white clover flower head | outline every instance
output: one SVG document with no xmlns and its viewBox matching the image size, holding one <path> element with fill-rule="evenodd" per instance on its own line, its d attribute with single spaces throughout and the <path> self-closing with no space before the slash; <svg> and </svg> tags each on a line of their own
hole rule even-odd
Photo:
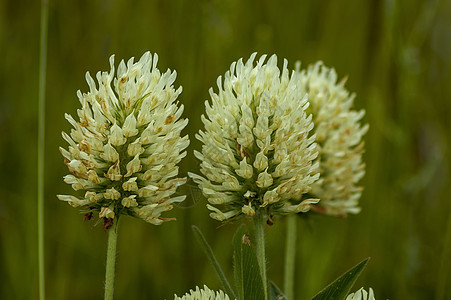
<svg viewBox="0 0 451 300">
<path fill-rule="evenodd" d="M 229 296 L 226 294 L 221 290 L 220 290 L 216 292 L 211 290 L 205 285 L 204 285 L 203 289 L 199 289 L 197 286 L 195 291 L 192 290 L 181 297 L 174 295 L 174 300 L 230 300 Z"/>
<path fill-rule="evenodd" d="M 350 94 L 344 86 L 346 79 L 338 82 L 335 70 L 324 66 L 322 62 L 309 66 L 307 70 L 299 71 L 300 63 L 296 64 L 296 71 L 299 75 L 302 91 L 308 93 L 310 106 L 307 111 L 312 114 L 315 127 L 311 133 L 316 135 L 316 141 L 318 145 L 319 154 L 315 162 L 319 164 L 320 179 L 313 184 L 311 194 L 322 201 L 313 208 L 316 212 L 339 216 L 345 216 L 349 213 L 357 213 L 361 211 L 358 202 L 363 189 L 356 183 L 365 175 L 365 165 L 362 161 L 362 155 L 364 151 L 364 143 L 361 138 L 369 128 L 368 124 L 361 126 L 360 121 L 365 114 L 364 110 L 357 111 L 353 109 L 354 94 Z"/>
<path fill-rule="evenodd" d="M 80 196 L 58 195 L 59 199 L 67 202 L 74 207 L 81 207 L 87 212 L 88 220 L 94 211 L 104 218 L 105 224 L 111 224 L 110 220 L 122 214 L 134 216 L 156 225 L 168 220 L 161 217 L 161 213 L 172 209 L 172 203 L 184 201 L 185 196 L 172 197 L 178 187 L 186 182 L 186 178 L 176 178 L 178 171 L 177 165 L 186 154 L 183 150 L 189 145 L 188 136 L 181 137 L 181 131 L 187 124 L 189 120 L 180 118 L 183 111 L 183 105 L 178 106 L 177 99 L 183 88 L 174 89 L 174 83 L 177 72 L 169 70 L 162 74 L 157 67 L 158 55 L 147 52 L 136 63 L 132 57 L 127 63 L 121 60 L 115 77 L 114 55 L 110 57 L 111 72 L 97 72 L 98 86 L 88 72 L 86 78 L 90 91 L 86 93 L 78 91 L 77 95 L 82 106 L 77 112 L 79 119 L 78 123 L 70 114 L 64 115 L 73 127 L 70 134 L 62 133 L 63 138 L 70 144 L 67 149 L 59 147 L 70 174 L 64 177 L 64 181 L 72 186 L 75 191 L 85 191 Z"/>
<path fill-rule="evenodd" d="M 369 294 L 363 287 L 354 293 L 349 294 L 346 299 L 347 300 L 375 300 L 374 292 L 373 291 L 371 287 L 369 290 Z"/>
<path fill-rule="evenodd" d="M 309 105 L 305 94 L 302 90 L 296 73 L 289 74 L 287 67 L 288 61 L 284 60 L 282 71 L 278 68 L 276 55 L 271 56 L 266 62 L 266 54 L 255 62 L 256 52 L 244 63 L 241 59 L 231 65 L 230 70 L 225 73 L 224 79 L 220 76 L 217 81 L 218 89 L 217 93 L 210 89 L 211 104 L 206 100 L 206 116 L 202 115 L 205 131 L 201 131 L 195 136 L 203 143 L 202 152 L 194 151 L 195 156 L 201 161 L 201 171 L 204 176 L 188 173 L 199 186 L 209 203 L 207 207 L 211 211 L 210 216 L 216 220 L 223 221 L 240 216 L 253 216 L 258 210 L 263 211 L 265 215 L 305 212 L 319 199 L 305 198 L 304 194 L 309 192 L 313 183 L 318 179 L 318 164 L 311 163 L 317 156 L 315 136 L 309 133 L 313 128 L 312 117 L 307 115 L 305 111 Z"/>
</svg>

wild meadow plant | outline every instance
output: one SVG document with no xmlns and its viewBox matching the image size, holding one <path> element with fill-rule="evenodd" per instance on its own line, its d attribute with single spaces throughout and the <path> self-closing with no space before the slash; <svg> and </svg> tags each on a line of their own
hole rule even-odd
<svg viewBox="0 0 451 300">
<path fill-rule="evenodd" d="M 277 55 L 256 57 L 255 53 L 245 62 L 241 59 L 233 63 L 227 72 L 217 80 L 218 91 L 210 90 L 211 102 L 205 101 L 206 115 L 201 116 L 205 127 L 195 137 L 202 142 L 202 150 L 193 152 L 200 163 L 201 175 L 189 172 L 208 202 L 207 206 L 213 219 L 226 223 L 241 220 L 252 220 L 254 231 L 250 233 L 245 225 L 239 226 L 233 239 L 234 287 L 230 284 L 216 259 L 213 251 L 199 229 L 193 225 L 193 231 L 213 266 L 225 290 L 212 291 L 206 285 L 174 299 L 260 300 L 294 299 L 294 278 L 296 226 L 296 215 L 309 212 L 337 216 L 360 212 L 358 202 L 362 188 L 356 185 L 364 174 L 362 137 L 368 129 L 368 125 L 361 126 L 360 121 L 365 111 L 353 111 L 353 97 L 344 87 L 344 81 L 337 83 L 336 72 L 318 63 L 302 71 L 299 63 L 294 70 L 288 70 L 288 61 L 284 59 L 282 70 L 277 66 Z M 156 66 L 158 57 L 147 52 L 135 63 L 133 58 L 126 63 L 121 61 L 115 76 L 114 55 L 110 59 L 111 72 L 99 72 L 96 77 L 98 85 L 87 72 L 86 79 L 91 91 L 77 94 L 82 107 L 77 111 L 79 122 L 66 113 L 66 118 L 73 127 L 70 134 L 61 133 L 70 146 L 60 149 L 70 173 L 63 179 L 76 191 L 76 195 L 58 195 L 59 199 L 81 208 L 86 221 L 97 215 L 108 235 L 105 299 L 112 299 L 118 223 L 120 215 L 130 215 L 156 225 L 172 219 L 160 215 L 173 208 L 173 204 L 184 200 L 185 196 L 174 197 L 177 187 L 185 183 L 187 178 L 178 178 L 178 164 L 185 155 L 189 142 L 188 136 L 181 137 L 181 132 L 189 121 L 181 118 L 183 107 L 176 101 L 182 90 L 172 87 L 177 74 L 169 70 L 162 74 Z M 286 244 L 284 292 L 267 279 L 266 269 L 265 232 L 267 225 L 272 225 L 285 215 L 288 220 Z M 374 294 L 361 289 L 349 295 L 351 287 L 368 262 L 366 258 L 316 295 L 313 299 L 374 299 Z"/>
<path fill-rule="evenodd" d="M 174 204 L 183 201 L 187 196 L 172 197 L 178 187 L 186 182 L 186 178 L 176 178 L 178 171 L 177 165 L 186 154 L 184 150 L 189 144 L 188 136 L 181 137 L 181 131 L 188 124 L 188 119 L 182 119 L 183 105 L 178 105 L 177 99 L 183 88 L 175 89 L 173 85 L 176 78 L 176 72 L 169 70 L 162 74 L 157 67 L 158 57 L 147 52 L 136 63 L 132 57 L 127 63 L 121 61 L 115 76 L 114 55 L 110 59 L 111 72 L 98 72 L 96 76 L 98 83 L 87 73 L 86 78 L 90 91 L 86 93 L 76 92 L 82 108 L 77 110 L 79 122 L 67 113 L 66 118 L 73 127 L 70 134 L 62 133 L 63 138 L 69 143 L 68 149 L 60 148 L 70 174 L 64 177 L 64 181 L 72 186 L 78 195 L 58 195 L 59 199 L 67 202 L 74 207 L 81 207 L 85 221 L 97 216 L 103 223 L 103 228 L 108 231 L 108 246 L 106 270 L 105 299 L 112 299 L 118 222 L 121 215 L 130 215 L 155 225 L 175 219 L 162 217 L 161 214 L 172 209 Z"/>
<path fill-rule="evenodd" d="M 309 132 L 313 129 L 312 116 L 307 116 L 308 98 L 302 92 L 295 73 L 289 74 L 286 59 L 281 72 L 277 66 L 277 57 L 273 54 L 265 64 L 266 55 L 262 56 L 254 66 L 255 53 L 244 64 L 242 60 L 232 63 L 229 71 L 225 73 L 223 83 L 221 75 L 217 81 L 219 92 L 215 94 L 211 88 L 212 106 L 206 101 L 206 111 L 208 118 L 202 117 L 206 132 L 200 131 L 196 137 L 203 143 L 202 152 L 195 152 L 196 157 L 201 161 L 201 171 L 205 177 L 188 173 L 198 184 L 209 203 L 207 207 L 211 210 L 210 216 L 220 222 L 246 216 L 253 219 L 255 227 L 255 239 L 257 256 L 264 292 L 264 298 L 268 299 L 265 252 L 265 238 L 264 229 L 267 222 L 272 222 L 273 217 L 280 214 L 294 214 L 300 212 L 307 212 L 312 204 L 320 199 L 302 196 L 310 191 L 313 183 L 319 178 L 318 163 L 312 164 L 318 154 L 314 135 L 309 137 Z"/>
<path fill-rule="evenodd" d="M 344 88 L 345 80 L 338 83 L 335 71 L 324 66 L 320 62 L 301 71 L 299 62 L 291 73 L 285 59 L 281 71 L 277 65 L 277 58 L 274 54 L 265 63 L 266 55 L 261 56 L 257 61 L 255 52 L 245 63 L 241 59 L 231 65 L 230 70 L 217 80 L 218 90 L 217 94 L 210 88 L 211 103 L 205 101 L 206 115 L 201 117 L 206 129 L 195 136 L 203 143 L 202 152 L 195 151 L 195 155 L 200 161 L 202 176 L 188 173 L 198 185 L 208 202 L 207 206 L 213 219 L 226 222 L 242 218 L 254 220 L 254 238 L 250 238 L 246 230 L 242 228 L 237 231 L 234 244 L 235 283 L 237 292 L 232 290 L 199 230 L 195 230 L 227 292 L 238 299 L 294 299 L 294 278 L 296 226 L 296 214 L 305 213 L 311 210 L 317 213 L 340 216 L 359 212 L 358 202 L 362 188 L 356 184 L 364 176 L 364 165 L 361 158 L 364 145 L 361 139 L 368 129 L 368 125 L 361 126 L 359 122 L 365 112 L 352 110 L 354 96 Z M 287 228 L 284 293 L 271 282 L 269 289 L 266 271 L 265 242 L 265 226 L 273 224 L 277 215 L 287 215 Z M 344 299 L 368 260 L 364 260 L 318 294 L 314 299 Z M 259 274 L 252 273 L 249 269 L 259 269 Z M 255 259 L 259 267 L 250 267 Z M 356 299 L 366 293 L 356 292 Z"/>
</svg>

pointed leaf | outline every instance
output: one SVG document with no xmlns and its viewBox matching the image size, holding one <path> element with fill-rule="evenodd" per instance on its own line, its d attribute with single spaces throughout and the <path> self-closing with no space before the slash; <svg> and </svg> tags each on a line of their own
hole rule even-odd
<svg viewBox="0 0 451 300">
<path fill-rule="evenodd" d="M 243 300 L 259 300 L 264 299 L 264 290 L 262 278 L 261 278 L 258 264 L 255 252 L 247 233 L 246 227 L 242 224 L 238 229 L 234 236 L 233 242 L 234 256 L 234 271 L 236 288 L 238 292 L 238 299 Z"/>
<path fill-rule="evenodd" d="M 223 271 L 215 257 L 215 256 L 210 246 L 203 235 L 198 227 L 193 225 L 192 228 L 194 234 L 197 240 L 201 246 L 214 269 L 218 278 L 221 282 L 223 286 L 224 290 L 229 296 L 231 299 L 236 298 L 235 293 L 232 288 L 227 279 Z"/>
<path fill-rule="evenodd" d="M 274 282 L 270 281 L 270 300 L 288 300 L 281 290 L 279 288 Z"/>
<path fill-rule="evenodd" d="M 357 279 L 367 264 L 370 258 L 367 258 L 349 270 L 333 282 L 312 298 L 312 300 L 341 300 L 345 299 Z"/>
</svg>

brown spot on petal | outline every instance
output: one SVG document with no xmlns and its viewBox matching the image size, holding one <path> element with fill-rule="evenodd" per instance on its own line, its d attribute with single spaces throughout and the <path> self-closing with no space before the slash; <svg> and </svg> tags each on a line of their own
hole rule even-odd
<svg viewBox="0 0 451 300">
<path fill-rule="evenodd" d="M 89 125 L 88 121 L 84 120 L 80 120 L 82 121 L 78 122 L 79 125 L 83 127 L 88 127 Z"/>
<path fill-rule="evenodd" d="M 249 158 L 249 157 L 246 151 L 245 147 L 244 147 L 240 144 L 237 142 L 237 151 L 238 155 L 242 158 Z"/>
<path fill-rule="evenodd" d="M 90 153 L 91 149 L 91 148 L 87 140 L 85 139 L 84 139 L 79 143 L 78 148 L 82 151 L 83 151 L 87 153 Z"/>
<path fill-rule="evenodd" d="M 116 163 L 112 165 L 104 175 L 106 177 L 113 181 L 118 181 L 122 179 L 122 175 L 120 173 L 119 159 Z"/>
<path fill-rule="evenodd" d="M 97 174 L 94 170 L 89 170 L 87 174 L 88 176 L 88 180 L 89 180 L 94 183 L 99 184 L 101 183 L 101 181 Z"/>
<path fill-rule="evenodd" d="M 170 115 L 165 119 L 164 124 L 166 125 L 172 123 L 175 117 L 175 116 L 176 115 L 172 114 Z"/>
<path fill-rule="evenodd" d="M 161 204 L 171 199 L 169 198 L 171 197 L 165 197 L 161 199 L 157 202 L 157 203 Z"/>
<path fill-rule="evenodd" d="M 74 176 L 79 178 L 86 179 L 88 178 L 88 175 L 85 173 L 76 172 L 75 170 L 71 170 L 70 167 L 68 170 L 70 174 L 74 175 Z"/>
</svg>

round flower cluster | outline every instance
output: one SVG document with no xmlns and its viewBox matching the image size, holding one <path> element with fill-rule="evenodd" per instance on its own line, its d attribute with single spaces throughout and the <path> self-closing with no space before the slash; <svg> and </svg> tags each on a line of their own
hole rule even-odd
<svg viewBox="0 0 451 300">
<path fill-rule="evenodd" d="M 361 195 L 362 188 L 355 184 L 365 175 L 365 166 L 361 159 L 365 147 L 361 137 L 368 131 L 368 124 L 362 126 L 359 122 L 365 114 L 364 110 L 357 111 L 353 109 L 354 94 L 350 95 L 344 86 L 345 80 L 337 83 L 337 76 L 335 70 L 326 67 L 320 62 L 312 65 L 306 70 L 299 71 L 300 63 L 296 67 L 296 72 L 299 74 L 302 92 L 308 94 L 310 106 L 307 111 L 312 114 L 315 127 L 312 133 L 316 134 L 316 142 L 318 146 L 319 154 L 315 162 L 319 163 L 320 179 L 313 184 L 311 194 L 322 200 L 313 209 L 317 212 L 340 216 L 345 216 L 349 213 L 359 213 L 358 201 Z"/>
<path fill-rule="evenodd" d="M 190 289 L 190 293 L 186 293 L 183 297 L 179 297 L 175 294 L 174 300 L 230 300 L 230 298 L 224 292 L 220 290 L 216 293 L 208 288 L 205 284 L 203 289 L 199 289 L 197 286 L 195 291 L 191 290 Z"/>
<path fill-rule="evenodd" d="M 195 151 L 195 155 L 201 162 L 201 172 L 205 177 L 190 173 L 189 174 L 199 186 L 209 203 L 207 207 L 212 211 L 210 217 L 222 221 L 242 215 L 253 216 L 257 210 L 263 210 L 266 215 L 295 213 L 308 211 L 312 203 L 316 203 L 318 199 L 305 197 L 306 193 L 310 192 L 312 184 L 319 178 L 318 162 L 313 163 L 318 154 L 315 142 L 315 135 L 310 133 L 313 128 L 312 117 L 306 113 L 309 103 L 299 82 L 298 74 L 293 72 L 290 76 L 285 59 L 282 70 L 277 67 L 277 57 L 273 54 L 265 64 L 266 54 L 255 62 L 255 52 L 245 64 L 241 59 L 231 65 L 230 70 L 225 73 L 224 81 L 221 76 L 217 80 L 218 94 L 210 88 L 211 104 L 206 101 L 206 116 L 201 116 L 206 129 L 195 136 L 203 143 L 202 153 Z"/>
<path fill-rule="evenodd" d="M 186 154 L 183 150 L 189 145 L 188 136 L 181 137 L 181 131 L 189 121 L 180 118 L 184 105 L 178 106 L 177 98 L 182 90 L 181 86 L 176 90 L 173 85 L 177 72 L 169 70 L 161 74 L 157 67 L 158 55 L 147 52 L 136 63 L 132 57 L 127 63 L 121 60 L 115 77 L 114 56 L 110 58 L 111 72 L 98 72 L 96 77 L 98 82 L 98 86 L 88 72 L 86 78 L 90 91 L 86 93 L 76 92 L 82 107 L 77 110 L 79 119 L 78 123 L 71 115 L 66 114 L 66 118 L 73 127 L 70 134 L 61 133 L 69 145 L 67 149 L 59 148 L 71 175 L 64 176 L 64 181 L 72 186 L 75 191 L 85 191 L 84 195 L 78 197 L 71 195 L 58 195 L 59 199 L 67 202 L 74 207 L 82 207 L 86 212 L 89 219 L 94 211 L 99 214 L 99 218 L 112 219 L 122 214 L 134 216 L 156 225 L 168 220 L 160 217 L 161 213 L 172 209 L 172 203 L 184 201 L 185 196 L 171 197 L 179 186 L 186 182 L 186 178 L 175 178 L 178 173 L 177 165 Z"/>
</svg>

